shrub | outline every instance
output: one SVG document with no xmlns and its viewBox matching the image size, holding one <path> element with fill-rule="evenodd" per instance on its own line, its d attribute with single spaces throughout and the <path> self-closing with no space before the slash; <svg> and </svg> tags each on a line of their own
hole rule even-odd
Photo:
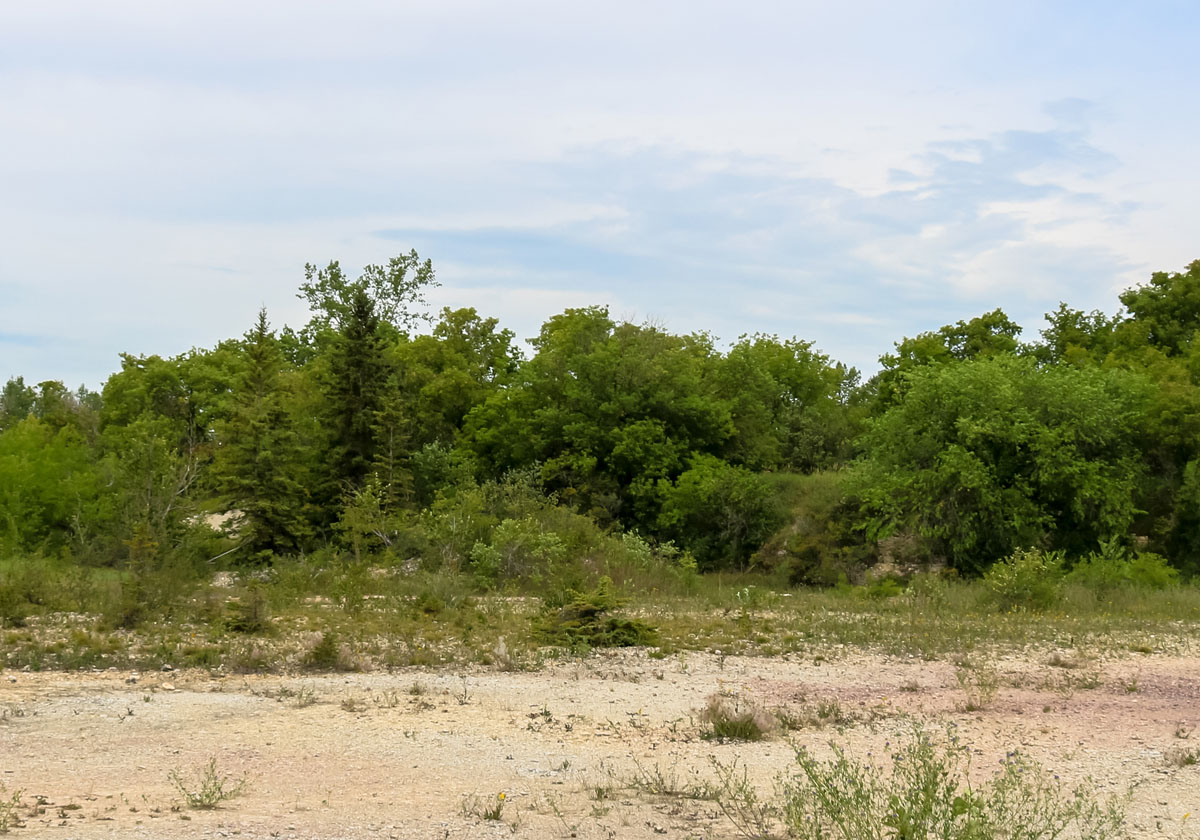
<svg viewBox="0 0 1200 840">
<path fill-rule="evenodd" d="M 490 544 L 478 541 L 470 551 L 472 569 L 481 586 L 491 589 L 506 581 L 522 580 L 546 571 L 553 565 L 564 560 L 566 552 L 563 543 L 557 534 L 545 531 L 534 517 L 528 516 L 519 519 L 505 519 L 493 529 Z"/>
<path fill-rule="evenodd" d="M 639 620 L 609 616 L 609 612 L 619 607 L 621 602 L 612 591 L 611 579 L 603 577 L 596 589 L 586 592 L 576 592 L 571 601 L 560 608 L 549 610 L 535 620 L 534 634 L 545 643 L 575 649 L 595 647 L 621 647 L 653 645 L 657 640 L 657 630 Z"/>
<path fill-rule="evenodd" d="M 1169 566 L 1165 558 L 1149 552 L 1131 553 L 1114 539 L 1100 542 L 1100 551 L 1092 553 L 1077 563 L 1067 576 L 1068 581 L 1080 583 L 1099 590 L 1133 587 L 1157 590 L 1168 588 L 1178 582 L 1179 571 Z"/>
<path fill-rule="evenodd" d="M 1001 610 L 1021 609 L 1044 610 L 1053 606 L 1059 601 L 1063 579 L 1063 558 L 1059 552 L 1047 552 L 1037 549 L 1018 549 L 1008 557 L 994 564 L 984 575 L 984 585 Z"/>
<path fill-rule="evenodd" d="M 801 746 L 797 753 L 798 773 L 784 782 L 782 816 L 791 836 L 807 840 L 835 837 L 849 839 L 894 837 L 909 840 L 987 840 L 994 838 L 1049 838 L 1062 836 L 1100 840 L 1125 836 L 1123 807 L 1115 798 L 1102 803 L 1088 784 L 1069 789 L 1035 763 L 1014 752 L 1003 761 L 999 774 L 975 788 L 968 779 L 970 753 L 952 733 L 938 743 L 918 727 L 906 742 L 888 751 L 890 763 L 866 763 L 852 758 L 835 745 L 833 759 L 821 762 Z"/>
<path fill-rule="evenodd" d="M 252 634 L 266 633 L 272 629 L 266 593 L 262 585 L 254 584 L 247 588 L 238 601 L 230 605 L 230 613 L 225 619 L 226 628 L 233 632 Z"/>
<path fill-rule="evenodd" d="M 304 664 L 311 668 L 319 670 L 352 670 L 348 657 L 343 650 L 337 633 L 332 630 L 326 630 L 304 658 Z"/>
</svg>

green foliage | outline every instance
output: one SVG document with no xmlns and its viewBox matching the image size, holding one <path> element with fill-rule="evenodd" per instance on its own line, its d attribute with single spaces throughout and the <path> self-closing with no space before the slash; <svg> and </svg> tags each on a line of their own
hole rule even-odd
<svg viewBox="0 0 1200 840">
<path fill-rule="evenodd" d="M 715 365 L 716 395 L 729 402 L 734 431 L 724 451 L 728 460 L 754 470 L 785 469 L 806 472 L 840 463 L 848 457 L 850 441 L 860 429 L 861 413 L 846 406 L 843 400 L 848 387 L 857 379 L 857 371 L 830 362 L 828 357 L 814 350 L 811 342 L 792 340 L 781 341 L 778 337 L 760 334 L 742 337 Z"/>
<path fill-rule="evenodd" d="M 23 826 L 19 816 L 18 810 L 21 802 L 22 791 L 18 789 L 10 793 L 3 783 L 0 783 L 0 834 L 7 833 L 11 828 Z"/>
<path fill-rule="evenodd" d="M 339 635 L 333 630 L 326 630 L 305 657 L 304 663 L 307 667 L 318 670 L 342 670 L 343 659 Z"/>
<path fill-rule="evenodd" d="M 169 774 L 169 779 L 179 792 L 188 808 L 201 809 L 215 809 L 223 802 L 241 795 L 245 790 L 249 780 L 245 776 L 238 778 L 220 772 L 217 767 L 215 758 L 211 758 L 195 775 L 193 779 L 186 778 L 179 770 L 172 770 Z"/>
<path fill-rule="evenodd" d="M 1020 334 L 1021 327 L 1009 319 L 999 308 L 967 321 L 944 326 L 936 332 L 923 333 L 914 338 L 907 338 L 896 344 L 896 353 L 880 356 L 881 372 L 873 379 L 876 411 L 884 410 L 902 399 L 908 388 L 911 374 L 927 366 L 1012 354 L 1019 348 L 1016 336 Z"/>
<path fill-rule="evenodd" d="M 1131 552 L 1114 539 L 1101 542 L 1099 551 L 1091 553 L 1076 563 L 1066 577 L 1068 582 L 1081 583 L 1091 588 L 1104 591 L 1128 587 L 1135 587 L 1159 590 L 1178 584 L 1179 572 L 1167 564 L 1165 558 L 1149 552 Z"/>
<path fill-rule="evenodd" d="M 225 619 L 225 627 L 232 632 L 248 634 L 262 634 L 270 632 L 273 628 L 270 616 L 269 600 L 264 585 L 255 583 L 245 588 L 238 599 L 230 605 L 229 613 Z"/>
<path fill-rule="evenodd" d="M 490 589 L 501 586 L 507 581 L 527 579 L 541 576 L 566 559 L 566 548 L 561 538 L 555 533 L 546 531 L 533 515 L 518 519 L 504 519 L 492 531 L 490 542 L 477 542 L 470 551 L 471 568 L 482 587 Z"/>
<path fill-rule="evenodd" d="M 1022 546 L 1045 543 L 1075 553 L 1110 535 L 1127 532 L 1137 513 L 1139 484 L 1143 470 L 1136 444 L 1147 393 L 1144 380 L 1129 373 L 1091 368 L 1039 367 L 1031 360 L 1001 355 L 989 359 L 929 367 L 912 373 L 905 398 L 876 421 L 865 439 L 868 455 L 859 465 L 851 489 L 861 505 L 863 528 L 876 538 L 907 529 L 925 538 L 959 570 L 976 571 Z"/>
<path fill-rule="evenodd" d="M 595 589 L 584 592 L 573 592 L 570 601 L 557 609 L 547 609 L 534 623 L 534 633 L 543 643 L 575 649 L 611 647 L 644 646 L 654 644 L 657 637 L 657 630 L 640 620 L 611 616 L 610 612 L 621 607 L 621 602 L 614 592 L 611 580 L 604 576 Z"/>
<path fill-rule="evenodd" d="M 716 453 L 733 432 L 728 405 L 712 395 L 712 347 L 705 336 L 676 337 L 654 327 L 614 323 L 603 308 L 569 310 L 548 320 L 533 343 L 537 354 L 522 366 L 506 388 L 498 390 L 468 415 L 463 434 L 484 468 L 494 473 L 537 465 L 545 485 L 565 503 L 607 525 L 615 521 L 651 534 L 658 533 L 662 480 L 676 480 L 693 452 Z"/>
<path fill-rule="evenodd" d="M 330 262 L 324 269 L 308 263 L 305 267 L 305 282 L 301 284 L 298 296 L 308 303 L 314 316 L 306 329 L 306 336 L 314 336 L 325 330 L 342 329 L 354 316 L 355 298 L 364 295 L 380 319 L 394 330 L 403 331 L 410 329 L 422 320 L 420 309 L 425 303 L 424 295 L 427 289 L 438 286 L 431 260 L 422 262 L 414 249 L 407 254 L 391 258 L 387 265 L 367 265 L 357 280 L 351 281 L 346 277 L 337 261 Z"/>
<path fill-rule="evenodd" d="M 992 565 L 984 574 L 983 582 L 1001 610 L 1021 609 L 1044 610 L 1056 605 L 1060 599 L 1064 575 L 1062 554 L 1036 549 L 1018 549 L 1008 557 Z"/>
<path fill-rule="evenodd" d="M 688 468 L 672 486 L 664 481 L 660 486 L 660 493 L 664 500 L 658 522 L 660 532 L 675 539 L 695 556 L 701 570 L 744 567 L 750 556 L 782 522 L 783 513 L 777 499 L 764 479 L 744 468 L 731 465 L 713 456 L 694 455 Z"/>
<path fill-rule="evenodd" d="M 847 508 L 845 471 L 831 471 L 802 476 L 777 475 L 770 477 L 774 495 L 787 510 L 783 523 L 762 545 L 752 558 L 756 567 L 784 570 L 790 587 L 811 586 L 832 586 L 857 574 L 868 559 L 869 549 L 845 525 L 852 518 Z"/>
<path fill-rule="evenodd" d="M 1128 290 L 1120 295 L 1120 300 L 1129 312 L 1129 318 L 1119 326 L 1117 340 L 1126 346 L 1134 346 L 1145 343 L 1170 355 L 1184 354 L 1193 344 L 1196 332 L 1200 327 L 1200 259 L 1189 264 L 1185 272 L 1179 273 L 1155 272 L 1147 285 Z"/>
<path fill-rule="evenodd" d="M 791 836 L 808 840 L 838 837 L 848 840 L 891 837 L 919 840 L 992 840 L 996 838 L 1050 838 L 1064 836 L 1098 840 L 1125 837 L 1123 805 L 1114 798 L 1103 802 L 1088 784 L 1069 789 L 1036 763 L 1013 751 L 1003 760 L 999 774 L 975 786 L 969 779 L 970 752 L 951 731 L 944 741 L 936 741 L 917 727 L 907 741 L 889 750 L 890 762 L 874 763 L 851 758 L 839 746 L 832 746 L 834 757 L 823 762 L 802 746 L 797 752 L 799 771 L 783 784 L 783 820 Z"/>
<path fill-rule="evenodd" d="M 238 531 L 242 548 L 238 556 L 244 562 L 269 562 L 274 555 L 299 551 L 309 531 L 305 508 L 307 494 L 303 481 L 300 441 L 287 413 L 288 388 L 283 373 L 285 364 L 277 340 L 269 328 L 264 309 L 254 329 L 245 336 L 245 366 L 229 421 L 221 428 L 222 443 L 215 472 L 227 506 L 242 513 Z"/>
</svg>

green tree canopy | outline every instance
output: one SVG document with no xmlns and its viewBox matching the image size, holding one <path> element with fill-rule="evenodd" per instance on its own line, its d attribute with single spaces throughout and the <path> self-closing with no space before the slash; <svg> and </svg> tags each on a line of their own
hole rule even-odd
<svg viewBox="0 0 1200 840">
<path fill-rule="evenodd" d="M 875 421 L 865 440 L 868 455 L 858 467 L 854 483 L 870 532 L 878 537 L 894 530 L 912 530 L 926 538 L 960 570 L 978 570 L 1018 548 L 1042 544 L 1081 553 L 1095 547 L 1101 538 L 1125 535 L 1138 511 L 1137 493 L 1143 469 L 1137 446 L 1148 394 L 1147 382 L 1133 373 L 1095 368 L 1040 367 L 1031 359 L 998 355 L 968 363 L 927 367 L 910 373 L 909 388 L 900 402 Z"/>
</svg>

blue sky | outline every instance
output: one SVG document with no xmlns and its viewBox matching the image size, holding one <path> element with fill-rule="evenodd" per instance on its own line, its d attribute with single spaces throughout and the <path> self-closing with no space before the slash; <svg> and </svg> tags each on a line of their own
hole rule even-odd
<svg viewBox="0 0 1200 840">
<path fill-rule="evenodd" d="M 556 2 L 162 2 L 51 0 L 0 6 L 0 373 L 98 386 L 119 365 L 118 352 L 173 354 L 243 333 L 264 304 L 276 325 L 307 320 L 296 293 L 304 263 L 338 259 L 351 270 L 413 248 L 434 261 L 442 287 L 431 296 L 435 306 L 474 306 L 528 338 L 548 316 L 570 306 L 608 304 L 616 317 L 712 332 L 725 342 L 755 330 L 810 339 L 831 356 L 870 371 L 895 340 L 1000 306 L 1036 337 L 1042 315 L 1059 304 L 1116 311 L 1118 291 L 1200 257 L 1199 67 L 1189 59 L 1200 32 L 1200 5 L 1189 3 L 703 2 L 573 4 Z"/>
</svg>

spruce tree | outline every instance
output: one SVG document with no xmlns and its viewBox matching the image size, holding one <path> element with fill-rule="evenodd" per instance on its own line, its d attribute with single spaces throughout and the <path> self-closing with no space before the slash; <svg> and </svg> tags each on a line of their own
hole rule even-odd
<svg viewBox="0 0 1200 840">
<path fill-rule="evenodd" d="M 370 473 L 377 455 L 377 426 L 389 372 L 384 350 L 385 344 L 374 300 L 360 284 L 354 289 L 348 311 L 331 349 L 325 390 L 327 419 L 331 436 L 331 461 L 335 479 L 346 492 L 359 488 Z"/>
<path fill-rule="evenodd" d="M 283 379 L 284 359 L 277 339 L 271 331 L 263 308 L 253 329 L 245 335 L 244 352 L 245 368 L 236 388 L 234 406 L 230 419 L 225 425 L 217 468 L 219 482 L 230 508 L 240 510 L 243 516 L 241 527 L 242 557 L 257 562 L 270 562 L 272 555 L 296 552 L 301 549 L 308 528 L 304 514 L 305 492 L 301 475 L 299 443 L 286 409 L 287 388 Z"/>
</svg>

